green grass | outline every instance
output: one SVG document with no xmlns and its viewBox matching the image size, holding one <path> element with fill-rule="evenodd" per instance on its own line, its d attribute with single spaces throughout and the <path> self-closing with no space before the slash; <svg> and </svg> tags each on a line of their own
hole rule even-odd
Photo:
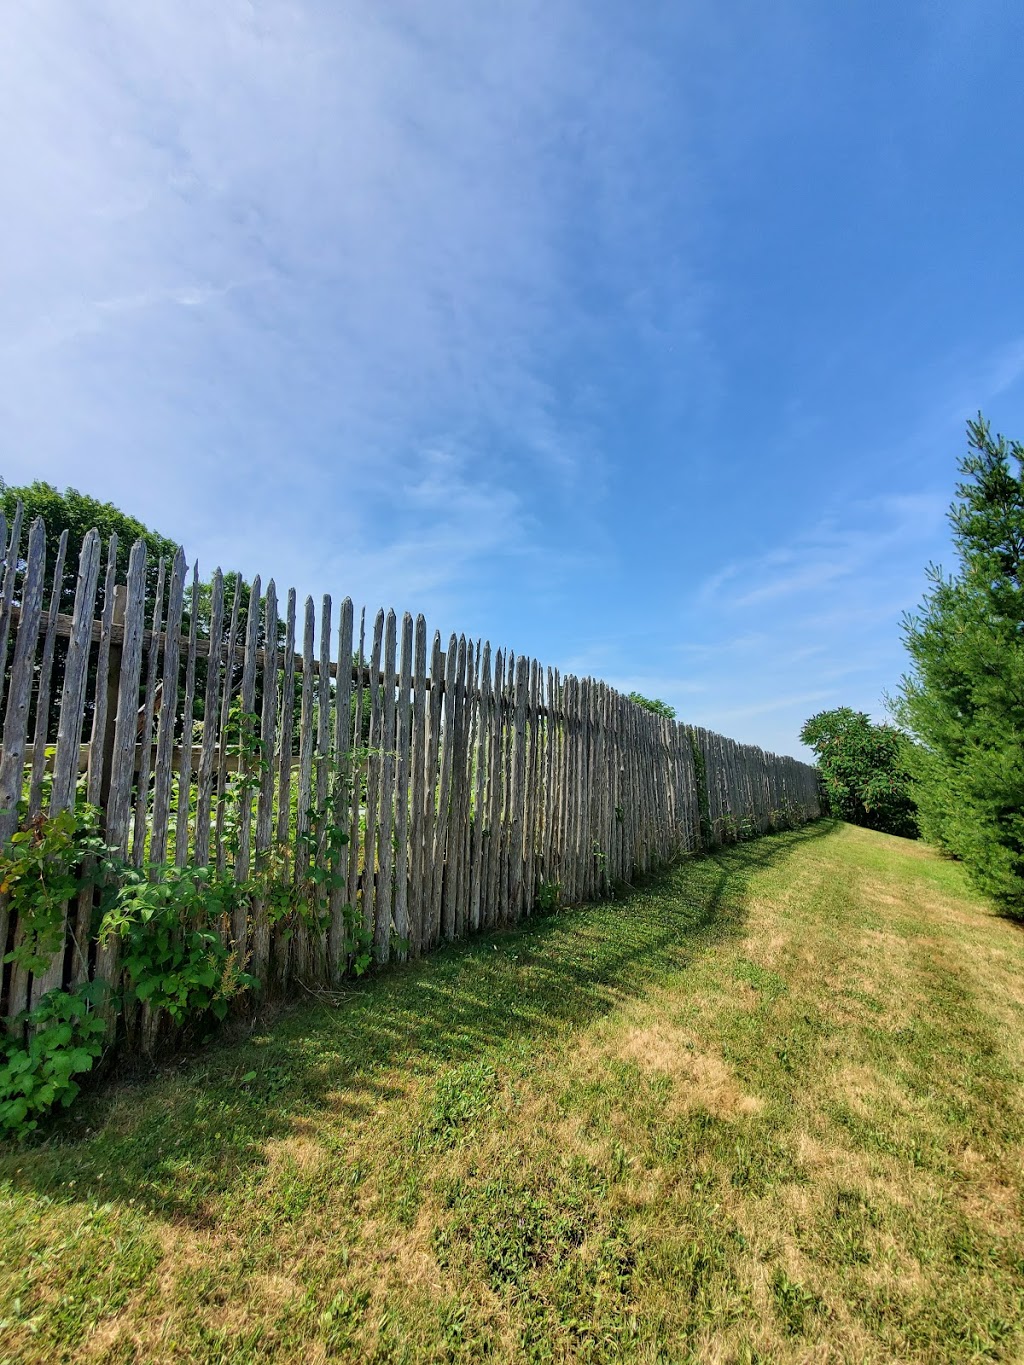
<svg viewBox="0 0 1024 1365">
<path fill-rule="evenodd" d="M 624 900 L 541 919 L 519 932 L 479 939 L 292 1013 L 240 1045 L 222 1045 L 144 1084 L 123 1085 L 86 1100 L 47 1141 L 0 1153 L 0 1360 L 5 1361 L 775 1361 L 1022 1360 L 1024 1310 L 1024 931 L 995 916 L 967 890 L 960 870 L 919 845 L 828 822 L 687 862 Z"/>
</svg>

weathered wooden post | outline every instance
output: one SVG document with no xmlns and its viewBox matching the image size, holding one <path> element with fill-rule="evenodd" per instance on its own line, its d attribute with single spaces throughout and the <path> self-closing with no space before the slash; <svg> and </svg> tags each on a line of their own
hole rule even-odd
<svg viewBox="0 0 1024 1365">
<path fill-rule="evenodd" d="M 108 662 L 105 714 L 107 721 L 103 738 L 103 751 L 101 772 L 99 805 L 105 816 L 108 808 L 113 760 L 116 718 L 121 672 L 127 591 L 126 585 L 116 584 L 113 590 L 112 626 Z"/>
</svg>

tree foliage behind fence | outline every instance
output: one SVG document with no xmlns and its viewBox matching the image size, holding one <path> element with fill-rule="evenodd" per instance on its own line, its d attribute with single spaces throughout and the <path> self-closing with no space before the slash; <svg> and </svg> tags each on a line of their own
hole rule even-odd
<svg viewBox="0 0 1024 1365">
<path fill-rule="evenodd" d="M 459 637 L 429 639 L 424 617 L 355 614 L 351 600 L 314 602 L 216 572 L 206 588 L 180 551 L 154 573 L 141 540 L 132 548 L 122 583 L 116 544 L 86 534 L 77 568 L 66 563 L 66 539 L 49 545 L 41 519 L 25 529 L 19 509 L 10 528 L 0 515 L 0 544 L 5 550 L 0 596 L 0 715 L 0 849 L 34 821 L 86 804 L 99 808 L 101 838 L 114 855 L 155 881 L 161 867 L 198 868 L 241 889 L 219 930 L 252 976 L 271 988 L 334 985 L 350 969 L 358 946 L 378 963 L 422 952 L 480 929 L 517 922 L 539 906 L 594 898 L 684 851 L 819 815 L 817 770 L 646 711 L 602 682 L 560 674 L 527 657 Z M 88 878 L 68 904 L 49 961 L 26 967 L 24 951 L 5 967 L 1 1010 L 9 1017 L 38 1003 L 49 990 L 119 977 L 118 941 L 97 937 L 97 892 Z M 281 888 L 319 900 L 323 912 L 296 925 L 279 914 Z M 8 957 L 25 933 L 7 896 L 0 896 L 0 941 Z"/>
</svg>

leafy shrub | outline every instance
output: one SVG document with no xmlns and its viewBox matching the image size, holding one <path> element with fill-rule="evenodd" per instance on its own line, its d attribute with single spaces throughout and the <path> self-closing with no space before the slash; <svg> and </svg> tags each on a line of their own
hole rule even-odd
<svg viewBox="0 0 1024 1365">
<path fill-rule="evenodd" d="M 43 971 L 63 945 L 65 905 L 83 889 L 104 881 L 114 868 L 110 855 L 99 834 L 99 811 L 85 803 L 51 816 L 40 813 L 28 821 L 26 804 L 20 804 L 21 823 L 0 855 L 0 894 L 8 896 L 11 915 L 16 915 L 21 935 L 20 945 L 5 956 L 5 963 L 16 961 L 29 971 Z"/>
<path fill-rule="evenodd" d="M 674 708 L 660 699 L 647 698 L 638 692 L 634 691 L 628 694 L 631 701 L 654 714 L 671 720 L 675 719 L 676 713 Z"/>
<path fill-rule="evenodd" d="M 542 880 L 538 883 L 536 891 L 536 906 L 539 913 L 543 915 L 555 913 L 560 907 L 562 892 L 561 884 L 556 881 Z"/>
<path fill-rule="evenodd" d="M 319 799 L 293 819 L 294 853 L 284 844 L 259 852 L 253 872 L 239 881 L 232 870 L 152 862 L 141 871 L 129 865 L 102 842 L 98 811 L 82 802 L 53 816 L 40 814 L 29 819 L 22 804 L 20 826 L 0 853 L 0 888 L 18 925 L 17 945 L 3 960 L 39 974 L 63 956 L 67 906 L 84 891 L 99 891 L 94 910 L 100 944 L 118 941 L 125 986 L 111 1001 L 113 1017 L 121 1013 L 133 1028 L 139 1016 L 126 1006 L 142 1004 L 142 1046 L 148 1051 L 167 1019 L 178 1029 L 209 1014 L 223 1021 L 233 997 L 260 984 L 245 969 L 231 934 L 237 911 L 255 903 L 285 941 L 301 926 L 319 938 L 340 907 L 348 971 L 358 975 L 370 965 L 372 937 L 353 907 L 337 904 L 345 880 L 338 871 L 340 852 L 347 843 L 351 777 L 329 764 Z M 51 992 L 33 1014 L 19 1016 L 0 1040 L 0 1130 L 28 1132 L 50 1107 L 69 1104 L 81 1087 L 73 1078 L 89 1069 L 101 1051 L 109 1023 L 93 1014 L 94 992 L 107 988 L 104 982 L 76 992 Z M 218 834 L 227 853 L 238 858 L 245 811 L 267 769 L 254 714 L 234 708 L 229 722 L 229 748 L 238 761 L 218 816 Z M 357 773 L 366 755 L 358 753 L 350 760 Z M 395 951 L 407 952 L 408 942 L 396 937 Z"/>
<path fill-rule="evenodd" d="M 918 832 L 908 761 L 909 739 L 892 725 L 875 725 L 865 713 L 842 707 L 816 714 L 805 722 L 799 737 L 816 753 L 828 802 L 833 814 L 849 822 L 884 832 L 914 838 Z"/>
<path fill-rule="evenodd" d="M 165 1011 L 176 1025 L 209 1009 L 221 1021 L 226 1015 L 231 997 L 259 983 L 242 970 L 229 936 L 230 912 L 237 900 L 239 887 L 205 868 L 162 865 L 145 873 L 131 872 L 101 924 L 100 942 L 115 934 L 122 942 L 122 965 L 130 981 L 130 997 Z"/>
<path fill-rule="evenodd" d="M 56 1106 L 67 1107 L 81 1090 L 76 1077 L 91 1070 L 102 1053 L 106 1024 L 96 1009 L 103 992 L 102 983 L 93 982 L 73 992 L 55 990 L 45 995 L 36 1010 L 22 1014 L 14 1021 L 15 1031 L 0 1041 L 0 1131 L 23 1136 L 37 1128 L 38 1120 Z"/>
</svg>

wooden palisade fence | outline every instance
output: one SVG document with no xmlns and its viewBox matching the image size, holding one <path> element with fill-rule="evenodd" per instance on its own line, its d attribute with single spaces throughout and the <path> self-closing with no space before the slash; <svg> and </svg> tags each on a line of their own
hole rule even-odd
<svg viewBox="0 0 1024 1365">
<path fill-rule="evenodd" d="M 0 515 L 0 546 L 5 552 L 0 589 L 0 848 L 24 821 L 87 801 L 101 810 L 104 841 L 133 865 L 209 866 L 240 881 L 273 862 L 279 876 L 299 882 L 313 861 L 329 872 L 330 906 L 322 928 L 278 942 L 266 907 L 256 895 L 224 926 L 254 975 L 271 988 L 336 985 L 350 964 L 354 923 L 377 963 L 422 952 L 475 931 L 517 922 L 555 894 L 567 904 L 592 899 L 687 850 L 819 816 L 818 773 L 805 764 L 656 716 L 597 680 L 561 675 L 532 659 L 460 637 L 429 639 L 424 617 L 355 614 L 351 601 L 297 604 L 294 590 L 279 600 L 273 583 L 226 581 L 218 570 L 205 588 L 181 551 L 154 573 L 141 540 L 131 550 L 125 583 L 118 582 L 115 543 L 103 547 L 95 530 L 83 540 L 71 613 L 65 539 L 49 545 L 41 520 L 23 531 L 20 509 L 10 528 Z M 65 944 L 43 973 L 6 965 L 0 1009 L 9 1018 L 55 987 L 117 977 L 116 951 L 97 942 L 91 893 L 67 906 Z M 326 811 L 352 838 L 319 845 L 310 836 L 311 813 Z M 0 896 L 0 942 L 7 953 L 18 940 L 18 924 Z"/>
</svg>

